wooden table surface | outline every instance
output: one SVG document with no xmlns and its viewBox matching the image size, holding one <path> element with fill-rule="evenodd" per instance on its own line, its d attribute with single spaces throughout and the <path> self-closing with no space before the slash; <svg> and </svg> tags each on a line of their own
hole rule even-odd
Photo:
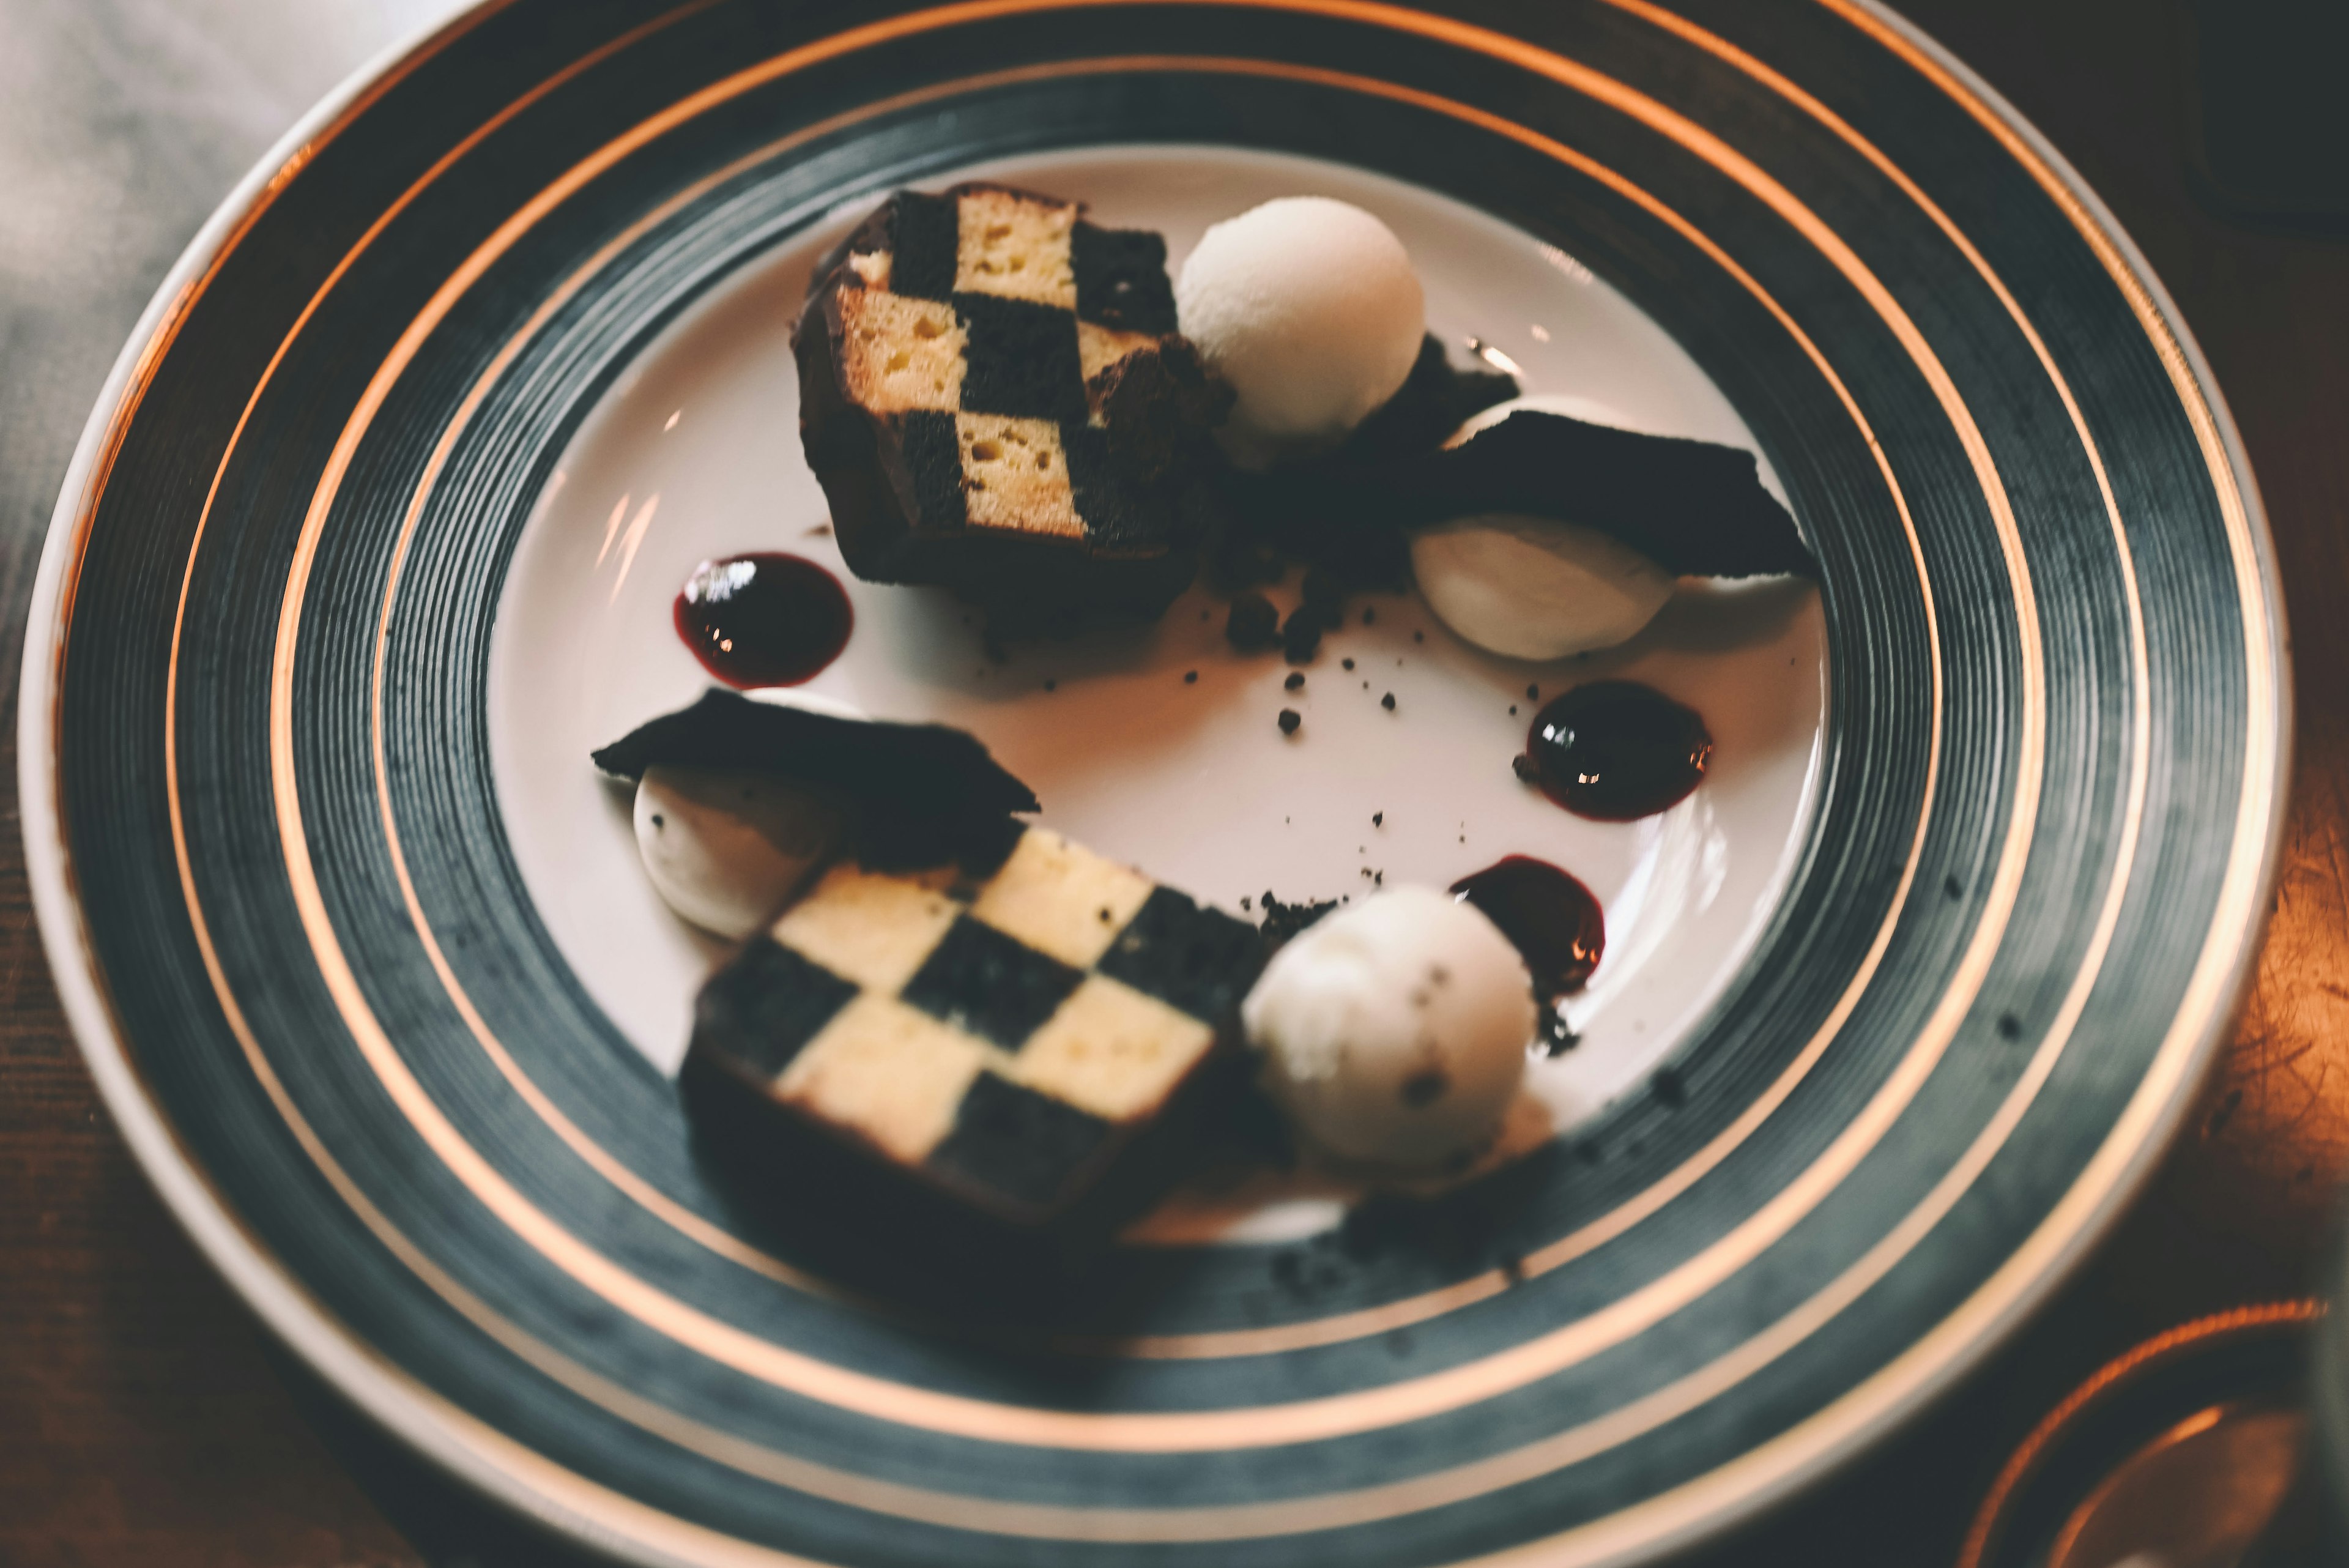
<svg viewBox="0 0 2349 1568">
<path fill-rule="evenodd" d="M 446 5 L 443 0 L 0 0 L 0 1563 L 21 1568 L 351 1568 L 356 1565 L 565 1563 L 397 1452 L 282 1359 L 177 1231 L 106 1119 L 57 1007 L 33 926 L 15 815 L 16 659 L 36 560 L 70 452 L 114 356 L 168 265 L 247 165 L 343 72 Z M 2221 218 L 2189 174 L 2191 56 L 2180 14 L 2151 0 L 1911 0 L 1906 10 L 2015 103 L 2104 195 L 2178 300 L 2240 424 L 2274 529 L 2294 634 L 2298 746 L 2288 833 L 2270 930 L 2248 1006 L 2201 1110 L 2142 1202 L 2045 1313 L 1970 1383 L 1828 1485 L 1701 1562 L 1945 1564 L 1992 1473 L 2025 1430 L 2086 1373 L 2137 1339 L 2200 1312 L 2310 1291 L 2349 1167 L 2349 241 L 2266 230 Z"/>
</svg>

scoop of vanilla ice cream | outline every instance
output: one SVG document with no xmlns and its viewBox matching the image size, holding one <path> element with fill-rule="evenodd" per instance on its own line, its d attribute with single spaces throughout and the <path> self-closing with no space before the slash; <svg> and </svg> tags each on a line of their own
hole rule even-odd
<svg viewBox="0 0 2349 1568">
<path fill-rule="evenodd" d="M 761 929 L 828 853 L 843 823 L 838 806 L 789 782 L 755 773 L 654 766 L 643 773 L 634 799 L 634 826 L 642 865 L 659 897 L 680 918 L 719 937 L 739 940 Z"/>
<path fill-rule="evenodd" d="M 1440 619 L 1464 640 L 1505 657 L 1532 660 L 1552 659 L 1622 643 L 1644 628 L 1671 597 L 1675 580 L 1651 559 L 1604 533 L 1575 524 L 1518 514 L 1482 514 L 1445 521 L 1413 534 L 1410 548 L 1414 575 L 1423 597 Z"/>
<path fill-rule="evenodd" d="M 790 781 L 763 774 L 657 765 L 645 770 L 634 797 L 633 820 L 641 862 L 657 895 L 678 917 L 719 937 L 739 940 L 761 929 L 827 855 L 846 822 L 841 806 Z M 856 721 L 869 716 L 851 704 L 809 691 L 770 688 L 740 693 L 753 701 Z"/>
<path fill-rule="evenodd" d="M 1518 1088 L 1537 1021 L 1530 975 L 1513 946 L 1480 911 L 1433 888 L 1398 886 L 1324 919 L 1280 949 L 1245 1001 L 1241 1014 L 1249 1041 L 1265 1054 L 1264 1083 L 1309 1137 L 1342 1157 L 1390 1167 L 1429 1168 L 1475 1150 L 1493 1130 Z"/>
<path fill-rule="evenodd" d="M 1553 519 L 1506 513 L 1466 515 L 1419 531 L 1411 541 L 1413 572 L 1423 595 L 1441 620 L 1465 641 L 1506 657 L 1539 661 L 1619 645 L 1644 628 L 1671 597 L 1675 579 L 1651 559 L 1603 532 Z M 1546 394 L 1512 399 L 1472 416 L 1445 443 L 1454 447 L 1520 410 L 1560 414 L 1594 422 L 1622 424 L 1600 405 L 1568 395 Z"/>
<path fill-rule="evenodd" d="M 1219 436 L 1236 462 L 1251 467 L 1333 444 L 1399 390 L 1416 359 L 1424 333 L 1424 296 L 1402 244 L 1380 219 L 1351 204 L 1322 196 L 1278 198 L 1210 227 L 1184 264 L 1174 287 L 1180 328 L 1237 396 Z"/>
</svg>

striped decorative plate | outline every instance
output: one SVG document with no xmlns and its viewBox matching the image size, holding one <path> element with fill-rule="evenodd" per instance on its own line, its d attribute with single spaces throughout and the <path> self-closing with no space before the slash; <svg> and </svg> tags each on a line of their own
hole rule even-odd
<svg viewBox="0 0 2349 1568">
<path fill-rule="evenodd" d="M 2206 368 L 2131 245 L 2060 160 L 1958 65 L 1868 0 L 968 1 L 492 0 L 349 85 L 254 173 L 181 261 L 121 357 L 60 497 L 32 614 L 19 740 L 27 855 L 51 966 L 109 1106 L 181 1220 L 276 1333 L 390 1429 L 509 1504 L 634 1562 L 905 1564 L 1598 1563 L 1652 1557 L 1820 1475 L 1973 1364 L 2088 1246 L 2137 1186 L 2189 1100 L 2253 952 L 2286 779 L 2288 676 L 2272 560 L 2251 477 Z M 1346 1193 L 1300 1188 L 1194 1197 L 1079 1271 L 978 1290 L 854 1231 L 853 1194 L 748 1191 L 709 1163 L 670 1085 L 693 983 L 714 951 L 660 911 L 636 868 L 626 809 L 585 755 L 696 687 L 667 600 L 703 556 L 778 547 L 838 564 L 797 445 L 787 330 L 813 255 L 884 192 L 999 173 L 1191 244 L 1206 223 L 1271 194 L 1318 190 L 1376 210 L 1411 246 L 1437 332 L 1606 419 L 1749 446 L 1821 559 L 1821 585 L 1684 591 L 1650 634 L 1584 667 L 1508 666 L 1461 645 L 1401 595 L 1329 640 L 1300 692 L 1223 646 L 1204 589 L 1148 631 L 991 658 L 949 599 L 854 583 L 855 638 L 814 688 L 887 716 L 964 723 L 1039 790 L 1048 824 L 1224 905 L 1449 879 L 1512 850 L 1569 865 L 1609 903 L 1611 941 L 1568 1055 L 1537 1064 L 1519 1158 L 1391 1225 L 1341 1222 Z M 1531 694 L 1604 671 L 1650 681 L 1706 713 L 1715 772 L 1670 815 L 1614 827 L 1566 818 L 1507 776 Z"/>
</svg>

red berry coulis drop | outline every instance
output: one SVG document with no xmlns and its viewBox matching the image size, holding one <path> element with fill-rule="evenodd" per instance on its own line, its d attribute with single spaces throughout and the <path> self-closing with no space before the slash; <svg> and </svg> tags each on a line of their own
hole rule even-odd
<svg viewBox="0 0 2349 1568">
<path fill-rule="evenodd" d="M 1509 856 L 1454 883 L 1448 890 L 1486 916 L 1518 950 L 1533 977 L 1537 994 L 1546 1004 L 1580 989 L 1600 961 L 1605 944 L 1604 919 L 1599 900 L 1577 877 L 1549 863 L 1525 856 Z"/>
<path fill-rule="evenodd" d="M 846 594 L 833 575 L 810 559 L 781 553 L 753 553 L 705 562 L 694 572 L 674 601 L 673 618 L 678 634 L 713 677 L 735 688 L 796 685 L 813 678 L 841 653 L 850 636 L 854 618 Z"/>
<path fill-rule="evenodd" d="M 1646 686 L 1630 681 L 1601 681 L 1574 688 L 1544 706 L 1530 725 L 1522 773 L 1527 773 L 1554 801 L 1578 815 L 1602 821 L 1628 821 L 1662 812 L 1692 794 L 1704 774 L 1713 743 L 1700 715 Z"/>
</svg>

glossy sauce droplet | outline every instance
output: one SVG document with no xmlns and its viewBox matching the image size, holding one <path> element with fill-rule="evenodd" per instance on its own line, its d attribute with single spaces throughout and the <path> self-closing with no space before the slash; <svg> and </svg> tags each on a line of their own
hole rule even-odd
<svg viewBox="0 0 2349 1568">
<path fill-rule="evenodd" d="M 1530 768 L 1523 767 L 1551 798 L 1578 815 L 1602 821 L 1628 821 L 1662 812 L 1689 795 L 1702 780 L 1709 762 L 1713 740 L 1699 714 L 1642 684 L 1606 680 L 1575 688 L 1544 705 L 1529 728 L 1526 756 Z"/>
<path fill-rule="evenodd" d="M 1581 989 L 1600 961 L 1605 946 L 1604 918 L 1599 900 L 1577 877 L 1550 863 L 1522 856 L 1510 856 L 1451 885 L 1449 891 L 1486 916 L 1518 950 L 1533 977 L 1537 996 L 1546 1004 Z"/>
<path fill-rule="evenodd" d="M 833 575 L 810 559 L 781 553 L 754 553 L 706 562 L 697 568 L 675 599 L 672 619 L 678 635 L 713 677 L 735 688 L 796 685 L 806 681 L 827 667 L 844 648 L 854 625 L 853 610 L 843 589 Z"/>
</svg>

